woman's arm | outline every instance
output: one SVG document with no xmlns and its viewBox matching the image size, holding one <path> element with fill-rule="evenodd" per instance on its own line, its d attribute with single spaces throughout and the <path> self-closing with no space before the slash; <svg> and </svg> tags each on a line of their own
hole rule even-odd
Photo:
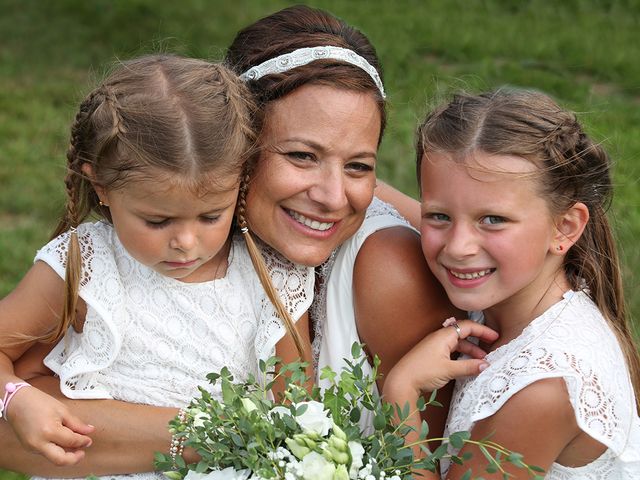
<svg viewBox="0 0 640 480">
<path fill-rule="evenodd" d="M 377 183 L 377 187 L 375 191 L 375 195 L 382 200 L 393 205 L 400 214 L 406 219 L 407 219 L 414 228 L 418 229 L 420 228 L 421 218 L 420 203 L 415 199 L 401 192 L 393 187 L 378 179 Z"/>
<path fill-rule="evenodd" d="M 444 320 L 451 316 L 461 317 L 465 316 L 451 305 L 444 290 L 431 273 L 422 254 L 419 236 L 413 231 L 404 227 L 393 227 L 373 233 L 365 242 L 357 256 L 354 273 L 354 289 L 356 321 L 359 335 L 371 355 L 377 355 L 381 358 L 380 372 L 383 376 L 379 384 L 381 392 L 387 374 L 402 357 L 428 334 L 440 328 Z M 428 407 L 424 415 L 434 436 L 439 436 L 444 430 L 452 386 L 439 389 L 438 400 L 444 407 Z"/>
<path fill-rule="evenodd" d="M 80 418 L 95 426 L 95 431 L 92 435 L 93 444 L 85 450 L 85 457 L 77 464 L 70 467 L 57 467 L 40 455 L 26 451 L 20 444 L 6 422 L 0 422 L 0 467 L 33 475 L 56 477 L 84 477 L 92 474 L 96 475 L 134 473 L 154 470 L 153 457 L 155 452 L 167 452 L 170 441 L 170 435 L 167 428 L 168 423 L 177 413 L 177 409 L 131 404 L 110 400 L 71 400 L 63 397 L 59 390 L 59 380 L 52 377 L 41 377 L 30 381 L 33 385 L 52 395 L 62 402 Z M 194 454 L 187 450 L 185 454 Z M 196 458 L 188 458 L 189 462 Z"/>
</svg>

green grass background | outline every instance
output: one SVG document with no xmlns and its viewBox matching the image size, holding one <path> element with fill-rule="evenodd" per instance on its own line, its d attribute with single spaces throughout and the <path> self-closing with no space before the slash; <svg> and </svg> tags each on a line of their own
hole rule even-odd
<svg viewBox="0 0 640 480">
<path fill-rule="evenodd" d="M 606 146 L 615 161 L 616 193 L 612 213 L 622 252 L 627 296 L 634 319 L 640 318 L 640 289 L 637 272 L 640 267 L 640 61 L 640 1 L 630 0 L 565 0 L 561 2 L 537 0 L 473 0 L 331 1 L 307 2 L 330 11 L 362 29 L 375 44 L 385 69 L 385 81 L 390 103 L 389 126 L 380 153 L 379 176 L 411 195 L 415 195 L 413 136 L 415 126 L 428 108 L 454 89 L 483 90 L 506 84 L 542 89 L 576 112 L 589 132 Z M 260 17 L 292 3 L 283 1 L 223 1 L 183 0 L 179 2 L 143 0 L 0 0 L 0 298 L 13 288 L 30 265 L 36 249 L 45 243 L 64 205 L 63 177 L 69 126 L 81 99 L 103 72 L 105 65 L 117 58 L 125 58 L 153 51 L 172 52 L 209 59 L 220 59 L 237 30 Z M 0 480 L 19 477 L 0 470 Z"/>
</svg>

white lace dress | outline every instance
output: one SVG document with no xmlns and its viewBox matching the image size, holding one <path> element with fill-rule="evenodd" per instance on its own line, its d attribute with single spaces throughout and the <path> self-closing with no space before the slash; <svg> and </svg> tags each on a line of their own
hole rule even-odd
<svg viewBox="0 0 640 480">
<path fill-rule="evenodd" d="M 359 250 L 370 235 L 382 229 L 399 226 L 416 230 L 390 205 L 375 198 L 367 211 L 365 220 L 356 233 L 339 247 L 319 270 L 318 289 L 310 313 L 314 326 L 314 337 L 313 348 L 318 374 L 324 366 L 329 366 L 337 373 L 345 366 L 344 358 L 351 358 L 351 347 L 354 342 L 361 342 L 358 332 L 354 313 L 353 282 L 354 266 Z M 368 432 L 372 426 L 372 416 L 365 411 L 360 421 L 361 428 Z M 362 369 L 365 375 L 372 374 L 372 367 L 367 362 Z M 326 386 L 326 380 L 316 379 L 320 387 Z"/>
<path fill-rule="evenodd" d="M 517 338 L 487 355 L 490 366 L 478 376 L 462 379 L 456 383 L 445 434 L 471 430 L 475 423 L 494 414 L 516 393 L 537 380 L 560 377 L 565 381 L 578 426 L 591 437 L 608 447 L 601 457 L 583 467 L 569 468 L 554 462 L 544 478 L 551 480 L 607 480 L 640 479 L 640 421 L 636 412 L 634 393 L 621 349 L 614 334 L 595 305 L 585 293 L 569 291 L 564 298 L 527 326 Z M 443 474 L 448 468 L 448 462 L 442 462 Z"/>
<path fill-rule="evenodd" d="M 62 391 L 67 397 L 79 399 L 111 398 L 141 404 L 178 407 L 186 405 L 198 392 L 198 384 L 211 390 L 205 375 L 226 365 L 237 380 L 245 380 L 250 373 L 258 375 L 258 361 L 274 354 L 276 344 L 286 331 L 260 284 L 241 236 L 233 237 L 226 277 L 202 283 L 186 283 L 166 277 L 134 260 L 125 250 L 109 223 L 82 224 L 78 229 L 83 261 L 80 295 L 88 306 L 83 332 L 79 334 L 70 329 L 67 335 L 46 358 L 45 362 L 60 378 Z M 298 267 L 282 259 L 271 250 L 266 250 L 264 254 L 274 282 L 285 305 L 296 320 L 306 311 L 312 301 L 314 277 L 312 268 Z M 44 261 L 63 278 L 66 263 L 68 234 L 64 234 L 49 243 L 37 253 L 35 260 Z M 149 473 L 126 476 L 135 479 L 165 478 L 160 474 Z"/>
</svg>

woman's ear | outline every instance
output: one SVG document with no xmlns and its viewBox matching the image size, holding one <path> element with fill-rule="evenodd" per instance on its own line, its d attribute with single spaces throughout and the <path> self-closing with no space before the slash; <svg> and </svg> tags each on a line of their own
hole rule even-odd
<svg viewBox="0 0 640 480">
<path fill-rule="evenodd" d="M 578 240 L 581 236 L 589 220 L 589 211 L 587 206 L 581 202 L 577 202 L 564 213 L 558 217 L 556 224 L 556 233 L 550 247 L 553 254 L 564 255 Z"/>
<path fill-rule="evenodd" d="M 95 180 L 95 177 L 92 166 L 88 163 L 84 162 L 81 168 L 82 172 L 91 183 L 95 191 L 103 205 L 108 206 L 106 191 L 103 186 L 99 185 Z"/>
</svg>

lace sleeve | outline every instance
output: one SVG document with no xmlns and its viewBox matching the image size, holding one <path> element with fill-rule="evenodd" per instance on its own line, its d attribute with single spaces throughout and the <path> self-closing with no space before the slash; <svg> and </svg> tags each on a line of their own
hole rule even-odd
<svg viewBox="0 0 640 480">
<path fill-rule="evenodd" d="M 261 249 L 274 286 L 278 292 L 281 300 L 294 321 L 298 320 L 309 308 L 313 299 L 314 279 L 314 268 L 294 264 L 283 257 L 273 249 L 261 243 Z M 264 292 L 261 298 L 259 321 L 255 344 L 257 360 L 265 360 L 275 354 L 275 345 L 286 334 L 286 329 L 282 321 L 278 316 L 272 304 Z"/>
</svg>

